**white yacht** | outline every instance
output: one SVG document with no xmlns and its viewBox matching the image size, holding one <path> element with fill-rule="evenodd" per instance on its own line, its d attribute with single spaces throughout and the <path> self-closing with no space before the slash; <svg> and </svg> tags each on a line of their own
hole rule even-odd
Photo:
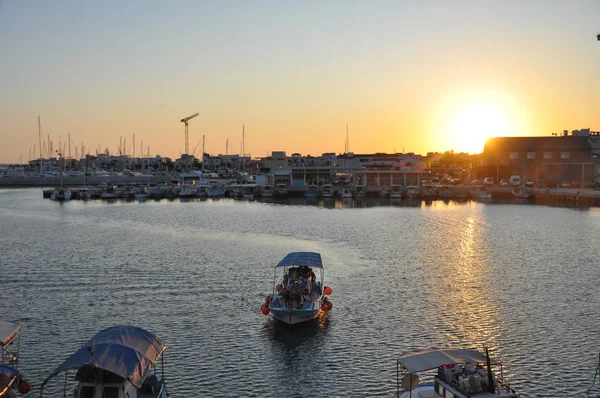
<svg viewBox="0 0 600 398">
<path fill-rule="evenodd" d="M 397 361 L 397 377 L 396 398 L 471 398 L 492 398 L 496 397 L 509 398 L 518 398 L 519 396 L 503 378 L 502 363 L 490 359 L 487 347 L 485 354 L 475 349 L 433 349 L 408 353 L 400 357 Z M 419 374 L 426 374 L 433 371 L 433 382 L 421 383 Z M 499 369 L 499 376 L 493 371 Z"/>
<path fill-rule="evenodd" d="M 243 199 L 247 200 L 251 200 L 255 199 L 258 194 L 258 186 L 255 184 L 243 184 L 240 189 L 240 192 Z"/>
<path fill-rule="evenodd" d="M 342 186 L 341 195 L 340 193 L 341 198 L 345 199 L 349 199 L 353 197 L 350 187 L 346 186 L 344 186 L 343 188 Z"/>
<path fill-rule="evenodd" d="M 474 187 L 470 193 L 471 198 L 477 200 L 489 200 L 493 197 L 491 193 L 486 191 L 486 187 L 483 185 L 478 185 Z"/>
<path fill-rule="evenodd" d="M 390 199 L 400 199 L 403 197 L 402 186 L 393 186 L 391 191 L 389 195 L 390 197 Z"/>
<path fill-rule="evenodd" d="M 180 186 L 179 195 L 180 198 L 192 198 L 197 196 L 197 186 L 193 184 L 184 184 Z"/>
<path fill-rule="evenodd" d="M 333 198 L 334 196 L 334 192 L 333 188 L 331 184 L 323 184 L 321 187 L 321 197 L 324 198 Z"/>
<path fill-rule="evenodd" d="M 265 186 L 261 186 L 260 195 L 263 198 L 269 198 L 273 197 L 274 193 L 274 191 L 273 186 L 269 185 L 263 185 Z"/>
<path fill-rule="evenodd" d="M 409 186 L 405 187 L 407 188 L 406 194 L 407 198 L 417 198 L 421 196 L 421 190 L 419 186 Z"/>
<path fill-rule="evenodd" d="M 286 184 L 280 183 L 276 185 L 276 192 L 279 197 L 286 197 L 288 194 L 288 188 Z"/>
</svg>

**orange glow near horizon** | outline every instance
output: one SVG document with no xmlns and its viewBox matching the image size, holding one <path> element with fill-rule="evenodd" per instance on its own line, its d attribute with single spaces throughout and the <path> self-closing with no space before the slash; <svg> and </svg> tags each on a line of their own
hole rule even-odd
<svg viewBox="0 0 600 398">
<path fill-rule="evenodd" d="M 444 131 L 443 136 L 438 135 L 433 143 L 437 147 L 445 147 L 456 152 L 467 152 L 471 154 L 482 153 L 485 141 L 491 137 L 504 136 L 526 135 L 531 129 L 529 124 L 530 116 L 527 111 L 513 96 L 506 93 L 492 90 L 486 91 L 471 91 L 457 90 L 440 97 L 432 122 L 432 128 L 436 131 Z"/>
<path fill-rule="evenodd" d="M 461 152 L 478 153 L 482 152 L 485 140 L 491 137 L 498 136 L 506 136 L 510 134 L 510 123 L 509 116 L 499 107 L 492 104 L 482 103 L 472 103 L 460 110 L 454 117 L 454 121 L 450 126 L 451 132 L 456 150 Z"/>
</svg>

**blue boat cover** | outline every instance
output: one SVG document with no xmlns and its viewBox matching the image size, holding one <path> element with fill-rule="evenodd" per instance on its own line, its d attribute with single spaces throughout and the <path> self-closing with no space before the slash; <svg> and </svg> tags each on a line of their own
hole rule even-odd
<svg viewBox="0 0 600 398">
<path fill-rule="evenodd" d="M 281 260 L 276 267 L 302 266 L 303 265 L 309 266 L 315 268 L 323 268 L 321 257 L 319 253 L 311 252 L 294 252 L 290 253 L 282 260 Z"/>
<path fill-rule="evenodd" d="M 81 348 L 67 359 L 64 363 L 54 370 L 50 376 L 42 383 L 42 387 L 55 375 L 69 369 L 76 369 L 85 366 L 90 366 L 105 370 L 127 379 L 136 387 L 140 388 L 144 380 L 166 347 L 152 334 L 141 328 L 132 326 L 115 326 L 103 330 L 98 333 Z"/>
</svg>

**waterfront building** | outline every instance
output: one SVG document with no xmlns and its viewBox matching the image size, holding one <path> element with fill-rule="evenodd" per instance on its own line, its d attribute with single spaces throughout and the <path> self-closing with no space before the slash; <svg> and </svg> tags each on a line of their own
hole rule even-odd
<svg viewBox="0 0 600 398">
<path fill-rule="evenodd" d="M 592 153 L 592 145 L 588 135 L 569 135 L 566 131 L 563 135 L 535 137 L 496 137 L 488 139 L 485 144 L 481 163 L 478 167 L 478 176 L 483 177 L 492 176 L 497 181 L 503 179 L 508 180 L 511 175 L 520 176 L 521 181 L 526 182 L 542 181 L 546 186 L 554 186 L 564 181 L 577 181 L 582 185 L 594 181 L 598 175 L 598 156 Z"/>
</svg>

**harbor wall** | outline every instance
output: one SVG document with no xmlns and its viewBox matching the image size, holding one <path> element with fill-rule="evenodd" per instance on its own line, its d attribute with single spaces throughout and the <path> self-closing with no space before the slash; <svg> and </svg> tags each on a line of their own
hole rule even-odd
<svg viewBox="0 0 600 398">
<path fill-rule="evenodd" d="M 170 182 L 172 177 L 168 176 L 136 177 L 126 176 L 105 177 L 107 176 L 97 177 L 72 176 L 68 177 L 63 177 L 63 186 L 100 185 L 108 181 L 113 184 L 122 183 L 146 184 L 149 182 L 152 184 Z M 19 187 L 56 187 L 60 186 L 60 177 L 46 177 L 24 176 L 0 177 L 0 188 Z"/>
</svg>

